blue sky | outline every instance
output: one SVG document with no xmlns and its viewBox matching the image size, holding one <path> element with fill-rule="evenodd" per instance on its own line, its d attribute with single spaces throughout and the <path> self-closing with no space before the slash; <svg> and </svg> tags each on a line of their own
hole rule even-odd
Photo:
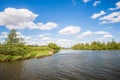
<svg viewBox="0 0 120 80">
<path fill-rule="evenodd" d="M 70 0 L 18 0 L 1 0 L 0 3 L 0 42 L 3 43 L 8 34 L 11 29 L 17 29 L 19 37 L 23 37 L 25 40 L 26 44 L 30 44 L 45 45 L 51 42 L 54 42 L 59 45 L 65 47 L 69 47 L 77 43 L 81 43 L 81 42 L 85 43 L 87 42 L 98 41 L 105 42 L 110 41 L 114 39 L 119 42 L 120 42 L 120 36 L 119 38 L 120 32 L 120 0 Z"/>
</svg>

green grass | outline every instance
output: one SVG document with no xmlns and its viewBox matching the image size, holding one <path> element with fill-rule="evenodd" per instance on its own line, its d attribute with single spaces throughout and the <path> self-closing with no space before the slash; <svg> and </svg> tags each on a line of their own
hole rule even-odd
<svg viewBox="0 0 120 80">
<path fill-rule="evenodd" d="M 35 50 L 34 52 L 34 50 L 28 53 L 23 54 L 25 55 L 6 55 L 0 54 L 0 60 L 1 62 L 6 61 L 13 61 L 25 59 L 36 58 L 37 58 L 53 55 L 48 53 L 50 53 L 50 50 L 40 50 L 42 51 L 38 50 L 39 51 Z"/>
</svg>

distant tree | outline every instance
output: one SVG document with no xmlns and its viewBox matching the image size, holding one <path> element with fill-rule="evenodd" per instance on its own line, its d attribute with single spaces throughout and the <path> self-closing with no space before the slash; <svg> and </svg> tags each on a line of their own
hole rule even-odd
<svg viewBox="0 0 120 80">
<path fill-rule="evenodd" d="M 50 48 L 54 50 L 59 50 L 60 48 L 57 44 L 53 43 L 49 43 L 48 46 Z"/>
<path fill-rule="evenodd" d="M 108 50 L 109 49 L 115 50 L 120 48 L 119 47 L 118 45 L 120 43 L 117 43 L 113 38 L 112 41 L 107 43 Z"/>
<path fill-rule="evenodd" d="M 103 43 L 98 41 L 94 41 L 91 43 L 90 44 L 86 43 L 85 44 L 81 43 L 76 44 L 70 48 L 72 48 L 72 49 L 85 50 L 118 50 L 119 49 L 120 51 L 120 43 L 117 43 L 114 39 L 110 42 L 107 42 L 107 44 L 103 42 Z"/>
</svg>

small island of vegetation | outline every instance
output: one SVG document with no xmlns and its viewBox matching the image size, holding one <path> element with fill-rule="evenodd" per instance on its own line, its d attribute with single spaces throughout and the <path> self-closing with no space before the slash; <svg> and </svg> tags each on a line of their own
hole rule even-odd
<svg viewBox="0 0 120 80">
<path fill-rule="evenodd" d="M 13 31 L 12 29 L 8 35 L 7 39 L 6 39 L 4 44 L 0 44 L 0 62 L 7 61 L 13 61 L 25 59 L 34 58 L 38 58 L 52 55 L 53 54 L 58 51 L 59 51 L 60 47 L 58 46 L 54 43 L 50 43 L 46 46 L 37 46 L 29 45 L 25 45 L 24 41 L 25 40 L 19 37 L 18 36 L 16 32 L 17 32 L 17 31 L 13 29 Z"/>
</svg>

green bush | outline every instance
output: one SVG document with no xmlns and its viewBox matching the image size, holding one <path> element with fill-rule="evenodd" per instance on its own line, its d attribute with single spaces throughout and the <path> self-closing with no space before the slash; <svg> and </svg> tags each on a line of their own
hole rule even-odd
<svg viewBox="0 0 120 80">
<path fill-rule="evenodd" d="M 9 55 L 7 54 L 12 55 L 24 55 L 24 53 L 29 52 L 29 48 L 27 46 L 19 45 L 14 44 L 16 45 L 10 44 L 6 44 L 1 46 L 0 47 L 0 54 L 2 54 Z"/>
<path fill-rule="evenodd" d="M 54 50 L 59 50 L 61 48 L 54 43 L 50 43 L 49 42 L 48 47 Z"/>
</svg>

